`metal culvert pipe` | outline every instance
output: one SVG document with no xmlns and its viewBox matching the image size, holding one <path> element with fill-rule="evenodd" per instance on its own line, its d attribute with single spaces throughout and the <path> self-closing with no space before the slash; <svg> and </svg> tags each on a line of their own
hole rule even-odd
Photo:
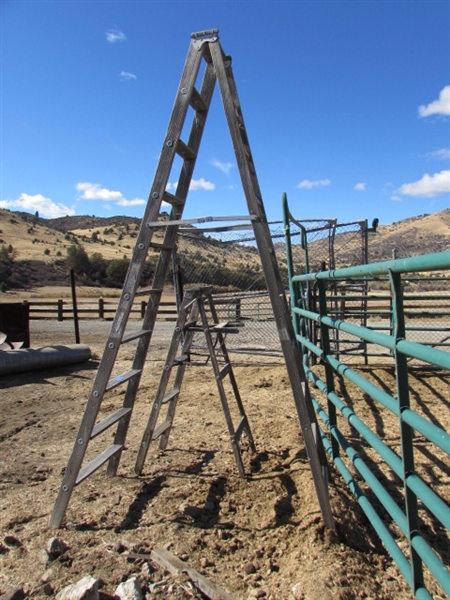
<svg viewBox="0 0 450 600">
<path fill-rule="evenodd" d="M 0 351 L 0 375 L 7 375 L 35 370 L 42 370 L 48 368 L 65 366 L 85 362 L 91 357 L 91 350 L 87 345 L 79 344 L 71 345 L 58 345 L 45 347 L 34 349 L 29 348 L 5 351 Z"/>
</svg>

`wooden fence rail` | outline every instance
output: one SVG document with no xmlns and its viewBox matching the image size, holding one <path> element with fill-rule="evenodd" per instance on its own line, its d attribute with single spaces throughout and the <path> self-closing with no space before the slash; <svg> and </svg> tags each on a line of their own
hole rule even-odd
<svg viewBox="0 0 450 600">
<path fill-rule="evenodd" d="M 59 299 L 52 301 L 24 301 L 23 304 L 29 305 L 29 317 L 32 320 L 47 319 L 56 319 L 59 321 L 73 319 L 74 315 L 73 304 L 68 300 Z M 77 313 L 79 319 L 95 319 L 112 320 L 117 309 L 118 301 L 108 301 L 103 298 L 97 300 L 77 301 Z M 158 319 L 165 321 L 175 321 L 177 317 L 177 308 L 175 302 L 160 302 L 160 308 L 158 312 Z M 142 319 L 146 310 L 147 302 L 143 300 L 134 303 L 130 313 L 130 318 Z"/>
</svg>

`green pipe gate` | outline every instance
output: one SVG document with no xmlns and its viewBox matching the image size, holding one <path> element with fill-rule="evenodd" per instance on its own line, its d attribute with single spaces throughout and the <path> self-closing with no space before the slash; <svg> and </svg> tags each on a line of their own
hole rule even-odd
<svg viewBox="0 0 450 600">
<path fill-rule="evenodd" d="M 292 256 L 291 223 L 299 223 L 290 215 L 287 200 L 283 195 L 283 209 L 291 310 L 296 338 L 301 347 L 305 373 L 308 380 L 322 395 L 312 393 L 313 403 L 321 424 L 321 438 L 330 457 L 417 598 L 433 598 L 429 588 L 440 587 L 450 597 L 450 545 L 449 538 L 450 526 L 449 487 L 439 483 L 449 479 L 450 436 L 443 425 L 442 411 L 449 413 L 450 354 L 444 344 L 438 347 L 407 339 L 408 314 L 405 308 L 402 286 L 405 278 L 420 273 L 450 273 L 450 251 L 337 269 L 299 274 L 294 273 Z M 333 312 L 336 283 L 343 282 L 357 285 L 379 277 L 388 277 L 392 301 L 389 327 L 384 331 L 373 330 L 369 321 L 349 318 Z M 392 370 L 394 384 L 389 388 L 383 378 L 374 379 L 362 356 L 359 365 L 349 366 L 347 358 L 332 341 L 336 332 L 351 336 L 362 344 L 372 344 L 386 352 L 381 368 Z M 418 363 L 422 369 L 434 370 L 445 383 L 440 405 L 422 410 L 423 402 L 411 397 L 412 379 Z M 429 469 L 421 469 L 417 455 L 423 448 L 429 461 Z M 382 423 L 373 426 L 368 405 Z M 383 423 L 389 420 L 389 436 Z M 362 402 L 353 398 L 362 394 Z M 318 302 L 310 302 L 314 294 Z M 352 393 L 347 394 L 347 383 Z M 311 335 L 314 328 L 318 336 Z"/>
</svg>

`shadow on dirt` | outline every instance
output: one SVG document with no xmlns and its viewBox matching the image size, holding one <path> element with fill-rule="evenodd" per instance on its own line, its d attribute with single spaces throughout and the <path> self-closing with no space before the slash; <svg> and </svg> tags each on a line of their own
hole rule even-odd
<svg viewBox="0 0 450 600">
<path fill-rule="evenodd" d="M 9 375 L 0 376 L 0 390 L 5 389 L 16 388 L 27 385 L 40 385 L 44 384 L 51 385 L 59 385 L 59 383 L 51 380 L 61 377 L 70 377 L 81 380 L 91 380 L 91 376 L 82 374 L 91 372 L 98 369 L 99 360 L 90 359 L 81 365 L 77 364 L 26 372 Z"/>
<path fill-rule="evenodd" d="M 161 475 L 150 481 L 143 483 L 135 499 L 131 504 L 125 517 L 120 525 L 120 529 L 125 530 L 135 529 L 138 525 L 150 501 L 158 495 L 161 490 L 166 479 L 166 476 Z"/>
</svg>

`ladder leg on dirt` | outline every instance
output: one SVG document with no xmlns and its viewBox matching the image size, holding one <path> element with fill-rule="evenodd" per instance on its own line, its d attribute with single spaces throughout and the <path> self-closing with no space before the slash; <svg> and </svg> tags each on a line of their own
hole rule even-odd
<svg viewBox="0 0 450 600">
<path fill-rule="evenodd" d="M 272 240 L 254 164 L 232 69 L 230 57 L 225 56 L 220 44 L 209 44 L 213 64 L 216 70 L 217 79 L 246 199 L 249 211 L 254 218 L 252 225 L 271 302 L 294 398 L 296 408 L 306 448 L 322 516 L 327 527 L 333 530 L 335 529 L 328 491 L 327 483 L 323 476 L 321 453 L 318 450 L 318 445 L 322 445 L 322 440 L 315 440 L 312 425 L 315 420 L 314 409 L 303 393 L 302 384 L 306 379 L 302 364 L 301 352 L 295 340 L 295 335 Z"/>
<path fill-rule="evenodd" d="M 219 324 L 211 293 L 211 287 L 188 289 L 185 294 L 158 388 L 147 425 L 140 446 L 135 468 L 136 474 L 141 474 L 150 443 L 160 437 L 159 446 L 160 450 L 166 450 L 186 366 L 189 361 L 193 337 L 196 332 L 204 332 L 206 343 L 230 437 L 231 444 L 240 476 L 246 477 L 239 442 L 244 432 L 247 436 L 251 450 L 256 453 L 255 446 L 226 347 L 223 333 L 230 330 L 227 323 Z M 238 428 L 234 428 L 223 380 L 227 375 L 230 379 L 231 385 L 240 416 Z M 160 425 L 156 426 L 160 410 L 164 403 L 168 404 L 167 416 Z M 165 393 L 173 367 L 177 369 L 172 389 Z M 184 337 L 180 358 L 175 358 L 183 333 Z M 212 334 L 217 335 L 218 347 L 213 343 Z M 222 368 L 219 359 L 224 364 Z M 208 321 L 208 314 L 212 320 Z"/>
<path fill-rule="evenodd" d="M 74 488 L 104 464 L 108 462 L 107 475 L 115 475 L 119 464 L 156 319 L 163 289 L 168 273 L 185 204 L 191 181 L 216 81 L 219 87 L 246 199 L 277 326 L 319 502 L 325 523 L 330 528 L 334 528 L 328 493 L 322 473 L 322 466 L 311 426 L 314 413 L 300 388 L 304 378 L 299 348 L 295 342 L 294 332 L 255 170 L 232 71 L 230 57 L 225 56 L 218 38 L 218 29 L 193 34 L 150 194 L 124 284 L 118 307 L 85 411 L 50 519 L 50 527 L 60 527 Z M 150 247 L 160 252 L 152 287 L 148 292 L 148 304 L 139 333 L 126 334 L 126 328 L 133 302 L 138 292 L 147 255 Z M 125 383 L 127 387 L 122 407 L 96 423 L 104 394 Z M 82 467 L 89 441 L 117 423 L 117 428 L 113 443 Z M 136 352 L 129 368 L 119 375 L 112 375 L 121 344 L 138 339 Z M 172 206 L 163 243 L 155 244 L 152 236 L 161 224 L 158 219 L 163 200 Z M 193 109 L 194 114 L 187 144 L 180 139 L 189 106 Z M 175 155 L 182 157 L 182 166 L 179 174 L 171 174 Z M 202 62 L 205 66 L 200 92 L 194 87 Z M 174 195 L 167 193 L 168 177 L 179 182 Z M 234 437 L 247 427 L 244 423 L 237 428 Z"/>
</svg>

